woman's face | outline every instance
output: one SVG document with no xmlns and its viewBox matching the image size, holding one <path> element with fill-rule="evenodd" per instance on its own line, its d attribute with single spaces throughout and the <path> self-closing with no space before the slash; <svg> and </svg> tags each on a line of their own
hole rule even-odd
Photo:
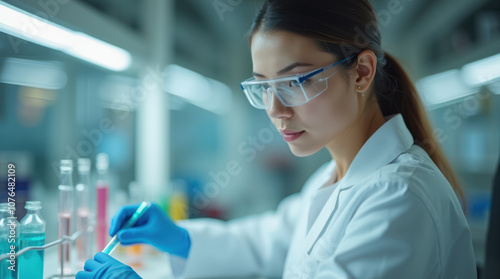
<svg viewBox="0 0 500 279">
<path fill-rule="evenodd" d="M 340 71 L 327 80 L 327 89 L 322 94 L 305 104 L 293 107 L 286 107 L 275 97 L 273 97 L 272 107 L 266 110 L 268 115 L 275 126 L 287 142 L 293 154 L 297 156 L 308 156 L 314 154 L 333 141 L 340 135 L 348 131 L 350 126 L 354 124 L 359 113 L 359 102 L 354 83 L 348 84 Z M 334 63 L 344 58 L 337 59 L 331 54 L 318 50 L 311 39 L 287 32 L 275 32 L 271 33 L 258 32 L 253 35 L 251 45 L 251 51 L 253 63 L 253 69 L 256 79 L 271 79 L 286 75 L 305 73 Z M 286 72 L 277 74 L 281 70 L 295 63 L 300 63 Z M 332 73 L 341 68 L 337 65 Z"/>
</svg>

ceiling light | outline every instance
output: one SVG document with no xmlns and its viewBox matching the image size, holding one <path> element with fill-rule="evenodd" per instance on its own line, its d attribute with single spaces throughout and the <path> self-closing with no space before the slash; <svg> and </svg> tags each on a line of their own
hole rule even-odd
<svg viewBox="0 0 500 279">
<path fill-rule="evenodd" d="M 232 99 L 231 91 L 228 86 L 218 81 L 206 77 L 200 74 L 177 65 L 170 65 L 165 68 L 165 76 L 163 89 L 172 94 L 180 97 L 192 104 L 215 113 L 222 114 L 228 111 L 230 107 Z"/>
<path fill-rule="evenodd" d="M 478 86 L 486 84 L 500 77 L 500 54 L 492 56 L 467 64 L 462 67 L 462 75 L 466 83 L 472 86 Z"/>
<path fill-rule="evenodd" d="M 74 31 L 27 12 L 1 1 L 0 4 L 0 31 L 19 38 L 50 48 L 61 51 L 75 57 L 114 71 L 123 71 L 130 67 L 132 60 L 130 53 L 125 50 L 93 37 L 81 32 Z"/>
<path fill-rule="evenodd" d="M 0 73 L 0 82 L 22 86 L 54 90 L 62 89 L 66 84 L 67 80 L 67 76 L 64 70 L 62 63 L 57 61 L 42 61 L 14 58 L 6 58 L 3 64 Z"/>
<path fill-rule="evenodd" d="M 423 78 L 416 82 L 416 86 L 426 106 L 430 107 L 452 101 L 469 95 L 477 92 L 477 89 L 469 86 L 463 83 L 462 78 L 458 69 L 451 70 Z"/>
</svg>

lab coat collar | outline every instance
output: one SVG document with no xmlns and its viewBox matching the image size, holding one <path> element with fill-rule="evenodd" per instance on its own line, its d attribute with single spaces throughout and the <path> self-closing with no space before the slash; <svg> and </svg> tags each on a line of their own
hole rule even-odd
<svg viewBox="0 0 500 279">
<path fill-rule="evenodd" d="M 341 182 L 341 189 L 354 185 L 378 169 L 388 164 L 411 147 L 414 142 L 412 135 L 406 126 L 403 118 L 401 114 L 395 114 L 386 118 L 387 120 L 364 144 L 355 157 Z"/>
<path fill-rule="evenodd" d="M 358 152 L 345 175 L 339 182 L 339 186 L 336 188 L 327 201 L 306 236 L 305 242 L 307 254 L 309 254 L 324 228 L 331 216 L 336 211 L 339 192 L 347 189 L 358 183 L 376 170 L 388 164 L 410 148 L 414 142 L 413 137 L 407 127 L 401 114 L 396 114 L 386 118 L 387 120 L 366 142 Z"/>
</svg>

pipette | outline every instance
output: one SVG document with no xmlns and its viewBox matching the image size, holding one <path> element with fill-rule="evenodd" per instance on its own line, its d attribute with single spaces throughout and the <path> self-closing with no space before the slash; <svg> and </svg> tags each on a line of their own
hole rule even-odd
<svg viewBox="0 0 500 279">
<path fill-rule="evenodd" d="M 151 207 L 151 203 L 147 201 L 143 201 L 131 217 L 120 230 L 132 227 L 137 221 L 138 219 L 142 217 L 147 210 Z M 119 243 L 118 236 L 118 231 L 114 237 L 113 237 L 102 251 L 103 253 L 110 254 L 113 252 Z"/>
</svg>

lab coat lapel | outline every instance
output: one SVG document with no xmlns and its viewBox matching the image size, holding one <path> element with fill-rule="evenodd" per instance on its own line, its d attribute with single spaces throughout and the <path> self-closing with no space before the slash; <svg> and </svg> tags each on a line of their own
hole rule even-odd
<svg viewBox="0 0 500 279">
<path fill-rule="evenodd" d="M 410 148 L 414 141 L 412 136 L 405 124 L 401 114 L 396 114 L 389 118 L 368 140 L 362 147 L 351 164 L 346 174 L 325 204 L 306 236 L 305 243 L 306 252 L 309 254 L 317 240 L 321 236 L 337 209 L 339 197 L 342 191 L 346 191 L 366 177 L 378 169 L 388 164 L 401 154 Z"/>
</svg>

